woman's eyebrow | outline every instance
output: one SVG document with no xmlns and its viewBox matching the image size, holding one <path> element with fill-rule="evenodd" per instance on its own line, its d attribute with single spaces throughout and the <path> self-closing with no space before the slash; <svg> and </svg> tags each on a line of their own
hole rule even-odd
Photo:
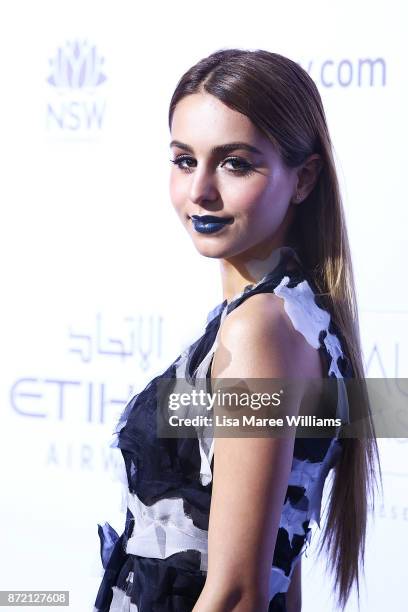
<svg viewBox="0 0 408 612">
<path fill-rule="evenodd" d="M 212 154 L 223 153 L 227 153 L 239 149 L 246 150 L 253 153 L 262 155 L 262 151 L 251 145 L 247 143 L 243 142 L 234 142 L 213 147 L 210 152 Z M 169 147 L 176 146 L 189 152 L 193 153 L 194 151 L 192 147 L 186 144 L 176 140 L 172 140 Z"/>
</svg>

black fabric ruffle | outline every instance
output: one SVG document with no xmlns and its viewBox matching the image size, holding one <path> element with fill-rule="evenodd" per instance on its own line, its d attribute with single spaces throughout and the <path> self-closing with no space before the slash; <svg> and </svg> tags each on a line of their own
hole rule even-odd
<svg viewBox="0 0 408 612">
<path fill-rule="evenodd" d="M 131 603 L 136 604 L 138 612 L 191 612 L 205 584 L 206 574 L 200 570 L 200 555 L 198 551 L 190 550 L 175 554 L 163 559 L 147 558 L 125 553 L 122 548 L 123 542 L 119 538 L 112 557 L 105 572 L 105 576 L 99 590 L 95 605 L 98 612 L 108 612 L 113 598 L 112 586 L 119 588 L 130 598 Z"/>
</svg>

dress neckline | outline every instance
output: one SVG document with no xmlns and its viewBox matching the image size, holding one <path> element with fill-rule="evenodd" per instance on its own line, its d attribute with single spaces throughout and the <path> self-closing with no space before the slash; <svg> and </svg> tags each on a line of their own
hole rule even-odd
<svg viewBox="0 0 408 612">
<path fill-rule="evenodd" d="M 295 248 L 287 245 L 275 248 L 272 252 L 276 257 L 275 262 L 271 269 L 259 280 L 257 282 L 248 284 L 241 290 L 234 295 L 229 301 L 225 299 L 213 308 L 207 315 L 207 325 L 213 319 L 222 313 L 225 308 L 226 308 L 230 311 L 233 304 L 242 298 L 241 297 L 255 290 L 268 281 L 278 273 L 284 274 L 287 263 L 294 260 L 301 268 L 303 267 L 298 254 Z"/>
</svg>

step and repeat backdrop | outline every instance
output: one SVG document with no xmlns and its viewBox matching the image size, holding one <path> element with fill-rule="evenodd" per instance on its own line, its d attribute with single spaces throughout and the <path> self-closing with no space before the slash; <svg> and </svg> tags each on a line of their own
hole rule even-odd
<svg viewBox="0 0 408 612">
<path fill-rule="evenodd" d="M 119 533 L 124 525 L 120 453 L 110 447 L 114 425 L 127 400 L 163 369 L 203 330 L 208 312 L 223 299 L 217 261 L 200 257 L 177 219 L 169 198 L 170 153 L 167 114 L 171 94 L 182 73 L 199 59 L 222 47 L 261 48 L 286 55 L 301 64 L 315 80 L 324 102 L 333 142 L 348 224 L 357 285 L 366 376 L 399 378 L 408 377 L 407 202 L 406 175 L 407 105 L 406 5 L 402 2 L 280 2 L 188 3 L 74 0 L 45 1 L 8 0 L 0 7 L 0 150 L 1 362 L 0 391 L 1 427 L 1 558 L 0 589 L 70 590 L 70 611 L 91 610 L 102 575 L 96 523 L 110 522 Z M 360 612 L 401 611 L 406 610 L 406 548 L 408 544 L 408 495 L 407 438 L 379 440 L 385 486 L 369 524 L 366 570 L 361 592 Z M 320 533 L 316 531 L 303 566 L 303 611 L 310 612 L 336 610 L 325 563 L 314 555 Z M 358 611 L 355 593 L 345 610 Z"/>
</svg>

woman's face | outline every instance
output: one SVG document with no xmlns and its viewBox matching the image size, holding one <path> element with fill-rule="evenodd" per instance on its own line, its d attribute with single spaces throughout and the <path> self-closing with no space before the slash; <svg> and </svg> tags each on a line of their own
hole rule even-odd
<svg viewBox="0 0 408 612">
<path fill-rule="evenodd" d="M 248 117 L 228 107 L 212 95 L 205 93 L 197 93 L 186 96 L 177 104 L 173 116 L 171 130 L 171 148 L 173 161 L 170 178 L 170 197 L 176 211 L 199 252 L 206 257 L 245 259 L 253 256 L 264 258 L 275 248 L 285 244 L 285 233 L 292 219 L 294 206 L 289 200 L 296 195 L 297 177 L 296 169 L 286 167 L 274 146 L 254 125 Z M 210 215 L 230 221 L 216 225 L 216 231 L 208 234 L 196 230 L 191 215 Z"/>
</svg>

